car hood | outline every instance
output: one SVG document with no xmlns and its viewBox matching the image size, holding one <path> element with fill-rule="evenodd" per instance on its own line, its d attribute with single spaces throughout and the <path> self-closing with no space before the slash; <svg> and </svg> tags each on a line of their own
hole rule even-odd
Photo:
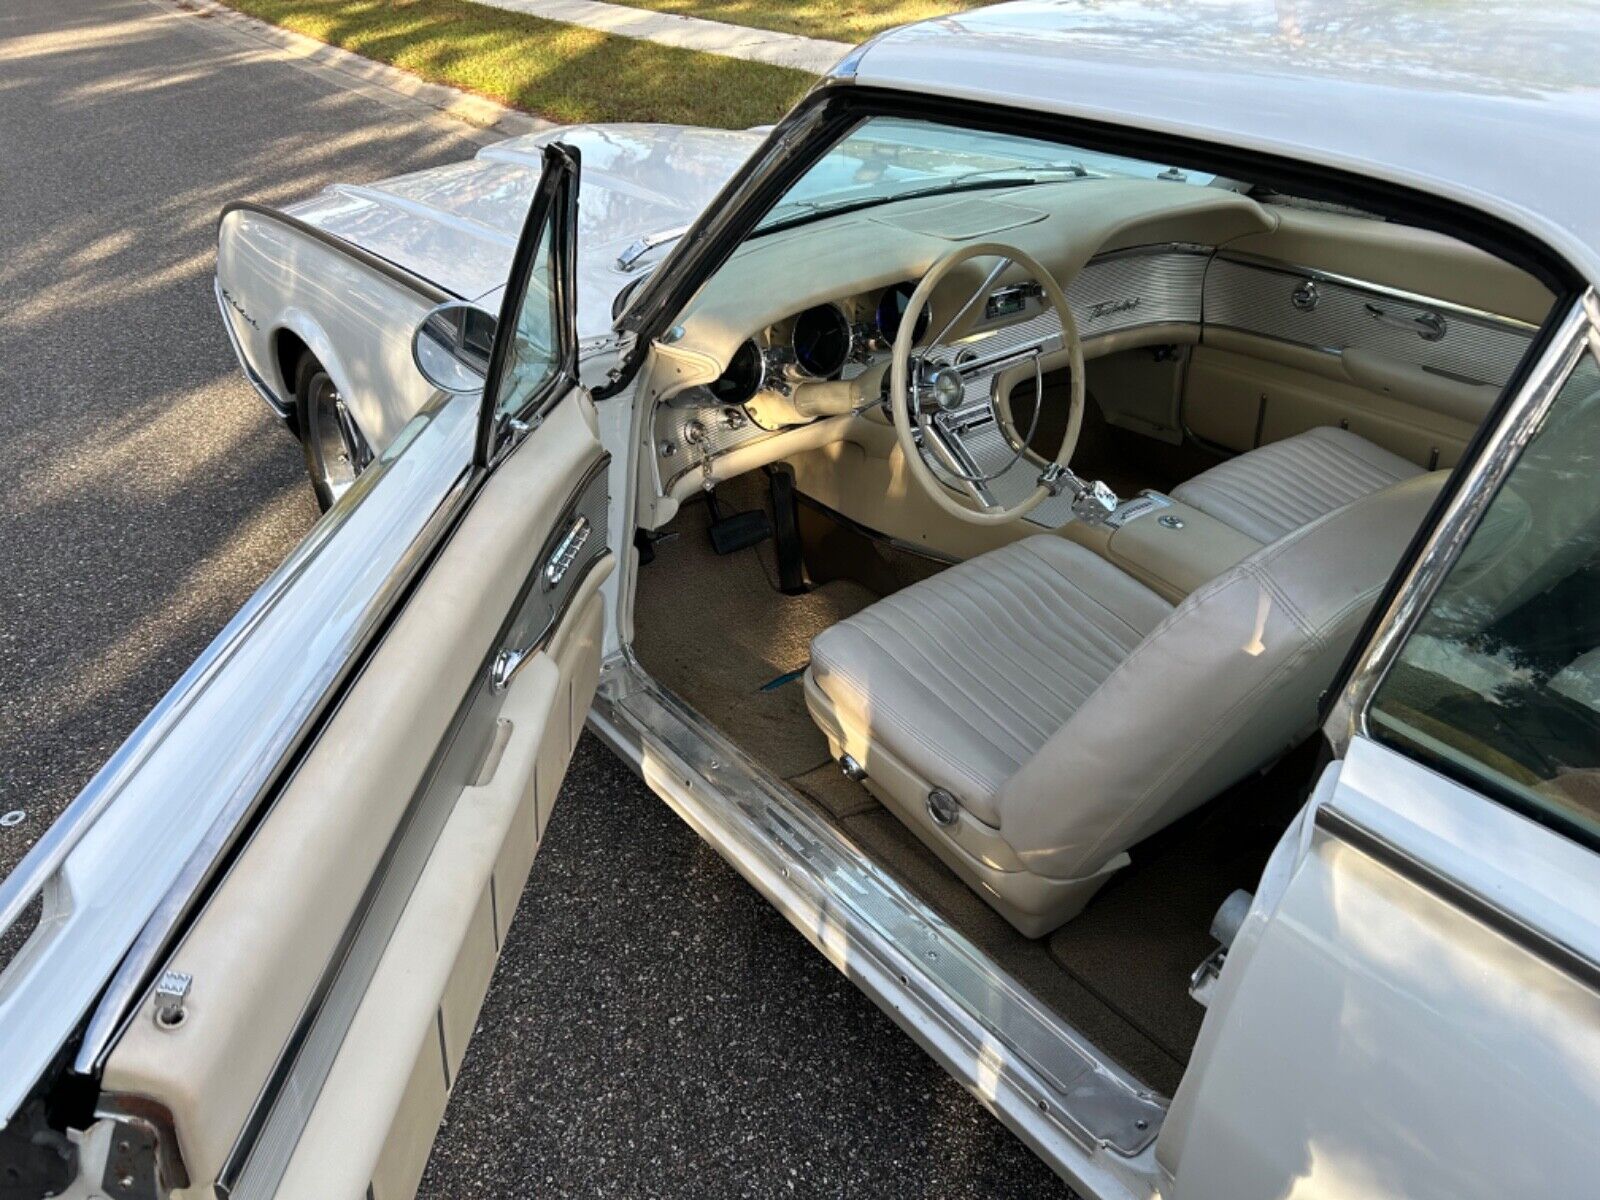
<svg viewBox="0 0 1600 1200">
<path fill-rule="evenodd" d="M 494 310 L 524 223 L 540 171 L 543 145 L 556 140 L 576 147 L 582 155 L 578 234 L 578 333 L 585 340 L 610 331 L 611 306 L 616 293 L 666 252 L 647 253 L 631 273 L 617 268 L 616 258 L 638 238 L 668 233 L 691 223 L 763 138 L 762 131 L 731 131 L 651 124 L 612 124 L 565 127 L 494 144 L 469 160 L 365 185 L 334 184 L 317 197 L 287 209 L 295 216 L 401 266 L 465 298 L 481 299 Z"/>
</svg>

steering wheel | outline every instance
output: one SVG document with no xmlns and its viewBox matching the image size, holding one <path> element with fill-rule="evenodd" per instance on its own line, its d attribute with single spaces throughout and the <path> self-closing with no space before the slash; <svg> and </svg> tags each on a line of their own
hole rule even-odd
<svg viewBox="0 0 1600 1200">
<path fill-rule="evenodd" d="M 1021 249 L 990 241 L 957 248 L 936 261 L 921 280 L 908 303 L 892 348 L 889 399 L 897 440 L 912 476 L 942 509 L 961 519 L 981 524 L 999 524 L 1019 518 L 1062 489 L 1064 480 L 1076 480 L 1067 468 L 1081 429 L 1085 391 L 1082 349 L 1076 325 L 1062 289 L 1045 267 Z M 986 303 L 997 281 L 1014 264 L 1030 273 L 1046 305 L 1058 315 L 1071 378 L 1070 407 L 1065 435 L 1054 461 L 1048 463 L 1028 449 L 1043 405 L 1042 345 L 1014 346 L 986 354 L 978 342 L 976 355 L 964 359 L 949 351 L 940 357 L 939 344 L 975 307 Z M 955 269 L 973 259 L 993 257 L 999 260 L 977 289 L 921 351 L 913 347 L 917 318 L 940 282 Z M 1037 386 L 1031 427 L 1025 436 L 1017 430 L 999 376 L 1032 361 Z M 1024 501 L 1003 505 L 988 486 L 1024 457 L 1045 465 L 1037 486 Z M 972 437 L 984 424 L 984 405 L 1012 455 L 999 468 L 981 469 Z M 986 384 L 984 397 L 973 396 L 974 388 Z"/>
</svg>

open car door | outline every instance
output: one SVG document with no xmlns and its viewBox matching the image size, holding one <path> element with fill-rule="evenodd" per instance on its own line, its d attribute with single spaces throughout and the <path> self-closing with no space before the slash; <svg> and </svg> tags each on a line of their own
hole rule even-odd
<svg viewBox="0 0 1600 1200">
<path fill-rule="evenodd" d="M 1600 344 L 1581 311 L 1574 311 L 1426 537 L 1327 725 L 1336 752 L 1305 810 L 1277 848 L 1217 980 L 1200 1038 L 1156 1146 L 1174 1200 L 1305 1200 L 1312 1197 L 1396 1197 L 1464 1200 L 1593 1194 L 1600 1171 L 1600 651 L 1600 373 L 1586 343 Z"/>
<path fill-rule="evenodd" d="M 111 1196 L 212 1195 L 397 1199 L 414 1193 L 501 947 L 597 683 L 604 600 L 600 589 L 612 566 L 607 533 L 607 465 L 589 398 L 577 383 L 572 294 L 578 154 L 557 144 L 546 151 L 545 170 L 514 260 L 478 415 L 474 463 L 461 485 L 470 490 L 415 582 L 165 965 L 165 983 L 130 1020 L 104 1063 L 98 1112 L 125 1116 L 98 1176 Z M 137 1145 L 143 1129 L 165 1142 L 153 1179 Z"/>
</svg>

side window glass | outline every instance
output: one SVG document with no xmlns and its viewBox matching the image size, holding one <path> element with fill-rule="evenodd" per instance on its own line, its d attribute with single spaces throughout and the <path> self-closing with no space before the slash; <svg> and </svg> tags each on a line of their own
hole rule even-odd
<svg viewBox="0 0 1600 1200">
<path fill-rule="evenodd" d="M 544 226 L 530 268 L 526 289 L 515 323 L 514 332 L 496 394 L 496 417 L 519 414 L 538 394 L 559 364 L 559 318 L 553 274 L 552 249 L 559 206 L 552 205 Z"/>
<path fill-rule="evenodd" d="M 1600 837 L 1600 368 L 1586 355 L 1555 400 L 1374 697 L 1368 720 L 1373 735 L 1485 790 L 1534 817 L 1592 842 Z"/>
</svg>

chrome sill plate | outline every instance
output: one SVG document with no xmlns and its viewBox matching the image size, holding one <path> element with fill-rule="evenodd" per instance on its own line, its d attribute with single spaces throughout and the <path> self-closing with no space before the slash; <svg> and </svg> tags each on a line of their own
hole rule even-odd
<svg viewBox="0 0 1600 1200">
<path fill-rule="evenodd" d="M 607 660 L 589 724 L 698 832 L 840 969 L 1054 1169 L 1086 1196 L 1115 1197 L 1151 1194 L 1155 1173 L 1152 1147 L 1167 1104 L 1101 1056 L 1085 1038 L 1036 1002 L 1026 990 L 773 777 L 714 731 L 624 654 Z"/>
</svg>

